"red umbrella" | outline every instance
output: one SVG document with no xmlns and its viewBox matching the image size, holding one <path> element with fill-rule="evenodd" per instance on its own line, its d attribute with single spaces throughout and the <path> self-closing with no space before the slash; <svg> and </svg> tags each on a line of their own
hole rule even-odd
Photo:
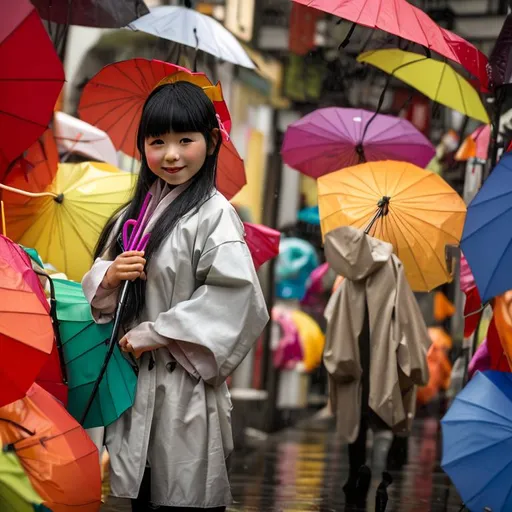
<svg viewBox="0 0 512 512">
<path fill-rule="evenodd" d="M 10 403 L 24 396 L 28 388 L 32 385 L 52 350 L 54 339 L 52 324 L 47 308 L 42 304 L 41 298 L 36 295 L 24 275 L 27 264 L 12 251 L 11 241 L 1 236 L 0 259 L 0 353 L 9 355 L 0 359 L 0 406 Z"/>
<path fill-rule="evenodd" d="M 13 2 L 4 1 L 0 3 L 0 90 L 0 173 L 38 139 L 47 128 L 52 117 L 55 104 L 64 82 L 64 70 L 38 14 L 29 0 L 17 0 Z"/>
<path fill-rule="evenodd" d="M 193 73 L 183 67 L 156 60 L 150 60 L 137 58 L 107 65 L 88 82 L 84 89 L 79 105 L 78 111 L 81 118 L 103 130 L 110 136 L 115 147 L 130 156 L 137 158 L 139 157 L 136 145 L 136 135 L 144 102 L 153 89 L 165 79 L 169 82 L 182 80 L 191 82 L 201 87 L 212 101 L 225 129 L 229 132 L 231 126 L 231 122 L 228 110 L 223 98 L 220 84 L 213 85 L 204 73 Z"/>
<path fill-rule="evenodd" d="M 405 0 L 396 0 L 387 2 L 383 0 L 293 0 L 294 2 L 326 12 L 360 25 L 390 33 L 425 47 L 459 64 L 476 77 L 482 90 L 487 90 L 488 78 L 486 67 L 488 62 L 486 56 L 470 43 L 457 35 L 439 26 L 422 10 L 410 4 Z"/>
<path fill-rule="evenodd" d="M 231 140 L 227 141 L 223 141 L 219 152 L 217 168 L 217 189 L 229 200 L 237 194 L 246 184 L 246 178 L 244 162 L 237 151 Z"/>
<path fill-rule="evenodd" d="M 281 233 L 278 231 L 263 225 L 244 222 L 245 234 L 245 239 L 251 253 L 256 270 L 267 261 L 279 255 L 280 238 Z"/>
</svg>

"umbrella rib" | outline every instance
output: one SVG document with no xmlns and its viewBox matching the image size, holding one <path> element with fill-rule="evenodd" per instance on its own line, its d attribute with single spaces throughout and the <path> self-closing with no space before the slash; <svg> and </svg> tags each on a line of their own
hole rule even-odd
<svg viewBox="0 0 512 512">
<path fill-rule="evenodd" d="M 377 196 L 378 196 L 380 200 L 380 191 L 376 190 L 361 178 L 360 176 L 350 169 L 345 169 L 344 171 L 345 173 L 349 173 L 356 179 L 364 185 Z M 373 176 L 373 170 L 370 164 L 368 164 L 371 170 Z M 352 187 L 355 188 L 357 191 L 357 187 Z"/>
<path fill-rule="evenodd" d="M 494 201 L 497 199 L 500 199 L 512 194 L 512 191 L 507 191 L 507 192 L 480 201 L 472 206 L 472 208 L 475 208 L 483 204 Z"/>
<path fill-rule="evenodd" d="M 463 237 L 463 241 L 467 241 L 469 239 L 481 230 L 486 226 L 487 226 L 496 220 L 496 217 L 493 217 L 493 218 L 486 222 L 480 226 L 474 231 L 469 235 Z M 500 213 L 500 216 L 504 215 L 512 210 L 512 206 Z"/>
<path fill-rule="evenodd" d="M 2 77 L 1 79 L 0 77 L 0 83 L 3 82 L 57 82 L 61 82 L 61 83 L 65 81 L 64 79 L 48 78 L 14 78 L 6 78 Z"/>
<path fill-rule="evenodd" d="M 410 189 L 410 188 L 418 186 L 418 184 L 425 180 L 430 178 L 435 175 L 428 171 L 424 171 L 425 175 L 416 181 L 412 183 L 406 187 L 399 190 L 399 192 L 392 196 L 395 200 L 403 193 Z M 405 171 L 405 169 L 402 173 L 401 177 L 402 177 Z"/>
<path fill-rule="evenodd" d="M 4 114 L 5 115 L 22 121 L 31 124 L 41 127 L 47 128 L 46 124 L 39 123 L 30 119 L 25 118 L 12 113 L 8 112 L 4 110 L 0 110 L 0 114 Z"/>
<path fill-rule="evenodd" d="M 141 92 L 143 96 L 147 95 L 148 91 L 143 89 L 143 87 L 139 84 L 129 75 L 123 70 L 119 64 L 120 63 L 113 63 L 114 68 L 120 73 L 128 80 Z M 140 69 L 138 65 L 137 61 L 135 61 L 135 66 L 139 72 L 140 74 Z"/>
</svg>

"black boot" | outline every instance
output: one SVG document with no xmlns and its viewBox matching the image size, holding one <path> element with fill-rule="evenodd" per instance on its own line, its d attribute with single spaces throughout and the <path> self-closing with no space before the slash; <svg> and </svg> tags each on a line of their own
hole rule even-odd
<svg viewBox="0 0 512 512">
<path fill-rule="evenodd" d="M 367 497 L 371 481 L 371 471 L 369 467 L 363 464 L 359 469 L 357 475 L 349 477 L 349 479 L 343 488 L 346 498 L 345 512 L 365 510 L 366 508 Z"/>
<path fill-rule="evenodd" d="M 388 499 L 388 495 L 387 488 L 392 484 L 393 480 L 391 476 L 388 472 L 382 472 L 382 480 L 378 487 L 376 492 L 375 507 L 375 512 L 385 512 L 387 507 Z"/>
</svg>

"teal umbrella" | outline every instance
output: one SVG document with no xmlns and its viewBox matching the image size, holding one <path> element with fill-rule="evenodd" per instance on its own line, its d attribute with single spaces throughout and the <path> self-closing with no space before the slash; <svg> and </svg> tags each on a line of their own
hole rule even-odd
<svg viewBox="0 0 512 512">
<path fill-rule="evenodd" d="M 56 310 L 62 347 L 62 356 L 66 369 L 69 391 L 68 412 L 80 422 L 105 359 L 112 330 L 112 324 L 96 324 L 91 316 L 90 306 L 85 297 L 80 284 L 72 281 L 53 279 L 56 304 Z M 89 428 L 108 425 L 115 421 L 124 412 L 132 406 L 135 398 L 137 378 L 135 368 L 122 354 L 116 344 L 111 359 L 83 424 L 84 428 Z"/>
</svg>

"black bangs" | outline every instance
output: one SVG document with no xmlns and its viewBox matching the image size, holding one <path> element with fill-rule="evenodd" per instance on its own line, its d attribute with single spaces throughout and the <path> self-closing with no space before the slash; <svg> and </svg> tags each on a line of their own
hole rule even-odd
<svg viewBox="0 0 512 512">
<path fill-rule="evenodd" d="M 214 105 L 199 86 L 186 82 L 177 82 L 173 84 L 166 84 L 153 91 L 147 100 L 143 110 L 137 141 L 140 151 L 144 146 L 144 140 L 149 137 L 157 137 L 170 132 L 202 132 L 208 140 L 212 129 L 218 128 L 218 123 L 212 124 L 212 119 L 216 120 Z"/>
</svg>

